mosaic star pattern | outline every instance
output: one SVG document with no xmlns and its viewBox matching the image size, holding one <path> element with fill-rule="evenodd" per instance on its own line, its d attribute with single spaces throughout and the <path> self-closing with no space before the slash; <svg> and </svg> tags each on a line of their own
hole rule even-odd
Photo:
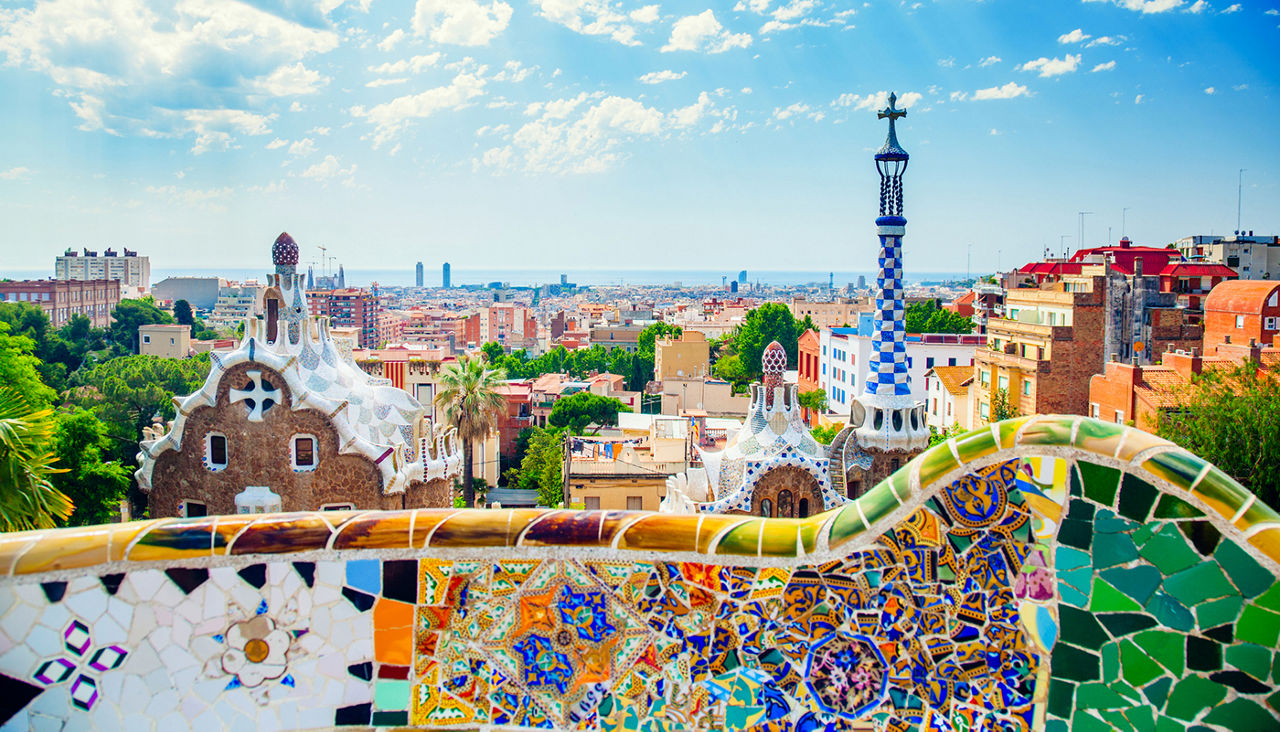
<svg viewBox="0 0 1280 732">
<path fill-rule="evenodd" d="M 0 682 L 6 692 L 4 728 L 257 729 L 364 726 L 624 730 L 1110 730 L 1273 729 L 1280 725 L 1280 586 L 1276 581 L 1280 519 L 1214 468 L 1146 433 L 1081 418 L 1033 418 L 1008 421 L 930 450 L 851 505 L 806 520 L 535 510 L 359 512 L 172 520 L 0 536 Z"/>
</svg>

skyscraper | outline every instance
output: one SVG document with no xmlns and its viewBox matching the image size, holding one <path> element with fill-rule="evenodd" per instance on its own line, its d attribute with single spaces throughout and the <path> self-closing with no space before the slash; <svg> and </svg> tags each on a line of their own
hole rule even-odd
<svg viewBox="0 0 1280 732">
<path fill-rule="evenodd" d="M 447 262 L 443 264 L 442 271 L 442 287 L 448 290 L 451 286 L 451 269 L 450 264 Z"/>
<path fill-rule="evenodd" d="M 416 263 L 415 281 L 416 287 L 423 287 L 424 281 L 424 264 L 420 261 Z"/>
<path fill-rule="evenodd" d="M 852 405 L 851 421 L 859 446 L 874 451 L 917 453 L 928 446 L 929 432 L 925 422 L 923 404 L 915 401 L 911 393 L 905 343 L 905 305 L 903 283 L 902 239 L 905 233 L 902 178 L 910 158 L 896 138 L 895 121 L 908 113 L 896 108 L 896 95 L 890 94 L 888 107 L 877 114 L 880 119 L 889 119 L 889 131 L 885 144 L 874 156 L 881 180 L 879 216 L 876 220 L 880 249 L 869 369 L 864 391 Z"/>
<path fill-rule="evenodd" d="M 738 273 L 738 284 L 745 284 L 748 282 L 747 275 L 747 270 L 743 270 Z"/>
</svg>

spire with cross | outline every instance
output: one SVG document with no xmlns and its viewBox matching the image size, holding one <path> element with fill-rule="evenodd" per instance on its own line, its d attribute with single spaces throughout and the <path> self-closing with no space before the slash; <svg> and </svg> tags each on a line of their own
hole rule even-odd
<svg viewBox="0 0 1280 732">
<path fill-rule="evenodd" d="M 889 130 L 885 145 L 879 150 L 876 156 L 878 160 L 884 155 L 901 155 L 904 160 L 909 156 L 897 141 L 895 120 L 907 116 L 906 110 L 897 109 L 895 105 L 897 100 L 896 94 L 891 93 L 888 99 L 888 107 L 878 112 L 878 119 L 889 119 Z"/>
</svg>

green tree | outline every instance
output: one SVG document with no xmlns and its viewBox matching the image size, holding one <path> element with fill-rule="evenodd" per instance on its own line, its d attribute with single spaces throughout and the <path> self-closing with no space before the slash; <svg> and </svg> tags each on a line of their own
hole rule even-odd
<svg viewBox="0 0 1280 732">
<path fill-rule="evenodd" d="M 495 364 L 504 358 L 506 354 L 502 346 L 496 342 L 487 342 L 481 346 L 481 350 L 487 362 L 491 364 Z"/>
<path fill-rule="evenodd" d="M 110 454 L 124 464 L 133 464 L 142 428 L 150 424 L 157 413 L 166 420 L 174 416 L 173 398 L 177 395 L 187 395 L 200 388 L 208 375 L 210 364 L 208 353 L 189 359 L 170 359 L 147 355 L 121 356 L 96 365 L 80 374 L 77 379 L 79 387 L 73 391 L 72 402 L 79 406 L 92 411 L 106 426 L 105 434 L 114 441 Z"/>
<path fill-rule="evenodd" d="M 796 321 L 787 305 L 780 303 L 766 303 L 748 313 L 744 321 L 735 331 L 734 342 L 743 368 L 750 378 L 759 378 L 762 374 L 761 359 L 764 349 L 775 339 L 786 350 L 789 368 L 796 363 L 800 330 Z"/>
<path fill-rule="evenodd" d="M 44 406 L 32 407 L 18 390 L 0 386 L 0 532 L 52 527 L 69 516 L 73 509 L 72 502 L 52 484 L 52 478 L 61 471 L 53 466 L 56 459 L 51 449 L 54 422 L 52 410 Z"/>
<path fill-rule="evenodd" d="M 66 522 L 72 525 L 90 525 L 110 522 L 117 516 L 120 502 L 127 498 L 132 481 L 131 471 L 119 462 L 105 460 L 103 453 L 113 447 L 106 434 L 106 426 L 91 412 L 78 409 L 68 413 L 59 414 L 53 437 L 53 444 L 59 467 L 65 471 L 53 476 L 53 485 L 74 502 L 74 511 Z"/>
<path fill-rule="evenodd" d="M 500 369 L 490 369 L 482 358 L 463 355 L 457 361 L 446 366 L 439 374 L 436 402 L 443 409 L 446 420 L 456 429 L 463 446 L 464 469 L 463 480 L 463 497 L 466 507 L 475 506 L 475 483 L 473 477 L 473 442 L 484 439 L 496 429 L 499 421 L 505 413 L 505 399 L 498 390 L 506 374 Z"/>
<path fill-rule="evenodd" d="M 556 428 L 533 428 L 525 455 L 521 463 L 519 473 L 519 488 L 536 491 L 539 506 L 554 507 L 563 501 L 563 470 L 565 430 Z"/>
<path fill-rule="evenodd" d="M 188 301 L 184 299 L 179 299 L 173 303 L 173 318 L 179 324 L 190 326 L 195 325 L 195 320 L 192 309 Z"/>
<path fill-rule="evenodd" d="M 585 430 L 592 425 L 596 425 L 590 434 L 596 434 L 602 426 L 616 425 L 618 412 L 631 412 L 630 408 L 615 398 L 602 396 L 589 391 L 581 391 L 556 401 L 548 418 L 548 424 L 554 427 L 568 428 L 571 433 L 577 435 L 585 434 Z"/>
<path fill-rule="evenodd" d="M 829 445 L 846 425 L 838 423 L 834 423 L 826 426 L 819 425 L 812 428 L 810 432 L 812 437 L 819 443 L 825 445 Z"/>
<path fill-rule="evenodd" d="M 51 404 L 56 395 L 42 380 L 39 370 L 41 362 L 34 354 L 35 345 L 30 337 L 10 334 L 8 323 L 0 321 L 0 384 L 14 391 L 23 401 L 34 409 L 40 409 Z"/>
<path fill-rule="evenodd" d="M 828 396 L 825 390 L 821 389 L 816 389 L 809 391 L 800 393 L 798 397 L 799 405 L 815 413 L 822 414 L 826 412 L 828 405 Z"/>
<path fill-rule="evenodd" d="M 734 354 L 722 357 L 715 362 L 712 367 L 712 374 L 718 378 L 733 384 L 735 392 L 742 390 L 750 378 L 743 366 L 740 355 Z"/>
<path fill-rule="evenodd" d="M 1247 363 L 1234 368 L 1206 371 L 1186 387 L 1170 392 L 1176 405 L 1160 413 L 1155 425 L 1139 425 L 1179 445 L 1218 467 L 1255 494 L 1267 505 L 1280 511 L 1280 376 L 1273 371 L 1260 371 L 1255 363 Z"/>
<path fill-rule="evenodd" d="M 138 328 L 143 325 L 172 323 L 173 319 L 166 313 L 155 305 L 153 300 L 147 298 L 124 300 L 112 312 L 113 321 L 109 329 L 110 339 L 118 353 L 128 353 L 137 354 L 139 350 Z"/>
<path fill-rule="evenodd" d="M 974 326 L 971 319 L 941 308 L 935 299 L 910 304 L 905 311 L 905 330 L 911 333 L 931 333 L 966 334 L 971 332 Z"/>
<path fill-rule="evenodd" d="M 1008 391 L 1005 389 L 999 389 L 992 398 L 990 414 L 990 422 L 996 422 L 1017 417 L 1021 415 L 1016 404 L 1011 401 Z"/>
</svg>

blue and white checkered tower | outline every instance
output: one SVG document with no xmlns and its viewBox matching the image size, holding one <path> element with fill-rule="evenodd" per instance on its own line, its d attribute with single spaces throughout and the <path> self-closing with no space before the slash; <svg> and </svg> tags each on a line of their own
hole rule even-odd
<svg viewBox="0 0 1280 732">
<path fill-rule="evenodd" d="M 876 221 L 880 243 L 878 289 L 873 326 L 871 355 L 863 392 L 852 405 L 851 420 L 859 445 L 870 449 L 915 451 L 927 447 L 929 435 L 924 416 L 924 404 L 912 398 L 905 344 L 905 304 L 903 284 L 902 238 L 905 233 L 906 220 L 903 216 L 902 178 L 909 161 L 909 154 L 899 145 L 894 122 L 908 113 L 896 108 L 896 94 L 890 94 L 888 107 L 878 113 L 878 118 L 890 120 L 887 141 L 874 156 L 881 180 L 879 216 Z"/>
</svg>

